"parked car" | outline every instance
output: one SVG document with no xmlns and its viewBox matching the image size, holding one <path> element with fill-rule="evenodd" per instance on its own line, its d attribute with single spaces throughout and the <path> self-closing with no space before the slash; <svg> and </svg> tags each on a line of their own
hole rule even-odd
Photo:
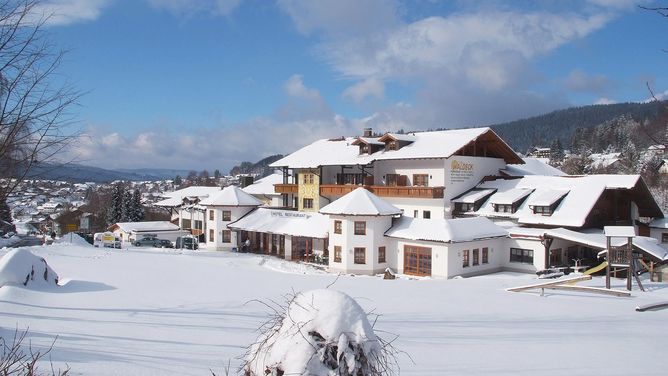
<svg viewBox="0 0 668 376">
<path fill-rule="evenodd" d="M 182 236 L 177 238 L 175 248 L 182 249 L 198 250 L 198 239 L 195 237 L 191 235 L 185 235 L 187 236 Z"/>
<path fill-rule="evenodd" d="M 171 241 L 164 239 L 160 239 L 152 237 L 146 237 L 137 240 L 132 244 L 139 247 L 146 246 L 161 248 L 173 248 Z"/>
</svg>

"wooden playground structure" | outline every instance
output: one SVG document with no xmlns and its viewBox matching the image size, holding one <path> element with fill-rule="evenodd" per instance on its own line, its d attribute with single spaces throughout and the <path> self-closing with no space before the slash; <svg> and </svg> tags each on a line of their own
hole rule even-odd
<svg viewBox="0 0 668 376">
<path fill-rule="evenodd" d="M 589 272 L 583 275 L 554 281 L 535 284 L 506 289 L 506 291 L 513 292 L 519 292 L 540 289 L 541 294 L 539 295 L 544 296 L 544 289 L 593 293 L 623 297 L 630 297 L 632 288 L 632 278 L 635 278 L 637 284 L 640 290 L 644 292 L 645 290 L 638 275 L 637 264 L 642 261 L 634 256 L 632 240 L 636 236 L 635 231 L 633 226 L 605 226 L 604 231 L 606 238 L 606 261 Z M 605 266 L 606 274 L 605 280 L 606 284 L 604 288 L 581 286 L 574 285 L 578 282 L 592 279 L 591 275 L 595 271 L 601 270 Z M 611 289 L 611 276 L 616 276 L 617 272 L 626 270 L 627 279 L 626 288 L 629 291 L 623 291 Z M 614 246 L 611 240 L 615 238 L 626 238 L 627 242 L 625 244 Z M 659 304 L 663 308 L 668 308 L 668 302 Z M 649 308 L 643 310 L 656 309 L 655 304 Z M 639 307 L 636 309 L 640 311 L 644 307 Z"/>
</svg>

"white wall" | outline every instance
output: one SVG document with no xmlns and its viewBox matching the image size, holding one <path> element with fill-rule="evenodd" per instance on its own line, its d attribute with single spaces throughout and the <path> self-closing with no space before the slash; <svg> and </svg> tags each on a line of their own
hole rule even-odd
<svg viewBox="0 0 668 376">
<path fill-rule="evenodd" d="M 445 170 L 445 190 L 444 194 L 445 202 L 445 218 L 452 218 L 452 208 L 450 200 L 459 195 L 476 186 L 485 176 L 492 175 L 498 175 L 500 169 L 504 169 L 506 165 L 504 159 L 481 157 L 453 156 L 445 160 L 444 168 Z M 457 166 L 461 167 L 452 169 Z"/>
<path fill-rule="evenodd" d="M 386 246 L 386 260 L 390 249 L 391 240 L 383 235 L 391 225 L 391 217 L 385 216 L 378 217 L 362 216 L 330 216 L 329 261 L 329 267 L 331 271 L 361 274 L 372 274 L 379 273 L 389 266 L 389 262 L 378 264 L 378 247 L 382 246 Z M 363 247 L 366 249 L 365 264 L 354 264 L 354 247 Z M 366 221 L 366 235 L 354 235 L 354 221 Z M 342 234 L 334 234 L 334 220 L 342 220 Z M 335 262 L 334 246 L 342 246 L 341 262 Z"/>
<path fill-rule="evenodd" d="M 444 169 L 443 167 L 444 159 L 423 159 L 419 160 L 384 160 L 375 162 L 373 171 L 374 177 L 374 181 L 376 185 L 385 185 L 384 176 L 388 174 L 408 175 L 408 185 L 413 185 L 413 174 L 426 174 L 430 175 L 429 184 L 430 187 L 437 187 L 444 186 Z"/>
<path fill-rule="evenodd" d="M 444 209 L 445 203 L 445 199 L 434 199 L 412 198 L 388 197 L 382 197 L 382 199 L 403 210 L 404 215 L 408 217 L 414 217 L 414 211 L 418 210 L 418 218 L 423 218 L 424 211 L 427 210 L 431 212 L 431 218 L 444 218 L 445 213 Z"/>
<path fill-rule="evenodd" d="M 201 243 L 199 244 L 208 250 L 224 251 L 223 250 L 229 251 L 236 247 L 238 243 L 238 233 L 232 230 L 230 242 L 223 242 L 223 230 L 229 230 L 226 226 L 232 222 L 236 221 L 255 208 L 253 207 L 212 206 L 208 206 L 205 216 L 206 218 L 206 228 L 205 235 L 206 243 Z M 231 213 L 231 217 L 229 221 L 223 221 L 223 211 L 228 209 Z M 209 230 L 214 229 L 214 240 L 212 243 L 209 238 Z M 214 219 L 210 221 L 209 210 L 214 210 Z"/>
</svg>

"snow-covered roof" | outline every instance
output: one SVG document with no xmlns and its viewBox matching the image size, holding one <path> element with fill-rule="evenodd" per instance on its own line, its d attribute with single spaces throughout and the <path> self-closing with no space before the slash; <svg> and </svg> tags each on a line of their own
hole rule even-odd
<svg viewBox="0 0 668 376">
<path fill-rule="evenodd" d="M 362 187 L 360 187 L 345 195 L 320 209 L 320 213 L 327 214 L 340 215 L 375 216 L 389 216 L 402 214 L 402 210 L 375 195 Z"/>
<path fill-rule="evenodd" d="M 564 172 L 548 164 L 549 159 L 543 158 L 522 158 L 525 163 L 520 165 L 512 164 L 507 165 L 505 169 L 501 170 L 506 176 L 519 177 L 530 175 L 559 176 L 567 175 Z"/>
<path fill-rule="evenodd" d="M 636 196 L 634 200 L 639 206 L 642 216 L 655 217 L 660 216 L 660 209 L 647 189 L 637 185 L 641 182 L 639 175 L 589 175 L 587 176 L 527 176 L 517 179 L 500 179 L 484 182 L 478 185 L 476 189 L 497 189 L 497 194 L 515 189 L 529 189 L 534 190 L 523 203 L 519 205 L 515 213 L 505 213 L 495 212 L 491 200 L 487 200 L 478 210 L 466 214 L 496 217 L 505 217 L 515 219 L 521 224 L 544 225 L 570 227 L 582 227 L 585 223 L 587 217 L 602 194 L 607 189 L 621 189 L 634 190 L 632 194 Z M 551 215 L 534 214 L 530 206 L 550 205 L 554 200 L 565 192 L 568 192 L 555 208 Z"/>
<path fill-rule="evenodd" d="M 533 189 L 518 188 L 514 188 L 499 192 L 497 192 L 490 197 L 490 203 L 494 204 L 505 205 L 511 205 L 515 203 L 533 192 Z"/>
<path fill-rule="evenodd" d="M 259 206 L 263 204 L 263 202 L 254 197 L 237 186 L 228 186 L 221 190 L 213 193 L 206 198 L 199 201 L 199 205 L 204 206 Z"/>
<path fill-rule="evenodd" d="M 274 173 L 256 181 L 252 184 L 243 188 L 244 192 L 254 195 L 276 196 L 281 194 L 275 192 L 275 188 L 274 185 L 283 183 L 283 173 Z"/>
<path fill-rule="evenodd" d="M 329 221 L 329 217 L 318 213 L 309 213 L 266 208 L 261 207 L 253 211 L 239 220 L 228 225 L 230 229 L 296 236 L 319 238 L 323 239 L 328 237 Z"/>
<path fill-rule="evenodd" d="M 355 144 L 359 144 L 359 142 L 360 142 L 371 145 L 385 145 L 385 143 L 378 140 L 378 138 L 364 137 L 357 137 L 356 141 L 359 141 Z"/>
<path fill-rule="evenodd" d="M 183 202 L 183 198 L 189 197 L 202 199 L 207 197 L 211 194 L 219 191 L 222 189 L 219 187 L 197 186 L 191 186 L 182 189 L 171 192 L 167 192 L 162 195 L 165 199 L 157 202 L 153 205 L 167 207 L 173 207 L 180 206 Z"/>
<path fill-rule="evenodd" d="M 352 144 L 357 138 L 329 139 L 320 139 L 271 164 L 272 167 L 306 168 L 316 168 L 320 166 L 337 165 L 366 165 L 377 160 L 392 160 L 430 158 L 447 158 L 481 136 L 494 137 L 501 146 L 506 156 L 521 163 L 521 159 L 489 127 L 481 128 L 461 129 L 427 132 L 419 132 L 409 135 L 392 135 L 392 137 L 410 137 L 413 142 L 396 150 L 381 150 L 371 154 L 359 154 L 359 148 Z"/>
<path fill-rule="evenodd" d="M 599 249 L 604 249 L 608 246 L 605 234 L 601 233 L 584 233 L 561 228 L 557 228 L 544 231 L 544 235 L 571 241 L 590 246 Z M 636 236 L 631 240 L 634 247 L 660 262 L 668 261 L 668 252 L 658 243 L 656 239 L 640 236 Z M 623 238 L 611 238 L 611 245 L 618 247 L 627 243 L 627 240 Z"/>
<path fill-rule="evenodd" d="M 528 206 L 550 206 L 552 205 L 569 193 L 569 190 L 565 189 L 538 188 L 531 196 L 528 201 Z"/>
<path fill-rule="evenodd" d="M 133 231 L 138 232 L 150 232 L 169 231 L 180 230 L 179 226 L 168 221 L 146 221 L 144 222 L 119 222 L 111 226 L 110 225 L 110 230 L 116 227 L 120 228 L 124 232 L 128 233 Z"/>
<path fill-rule="evenodd" d="M 654 228 L 664 229 L 668 229 L 668 218 L 658 218 L 653 220 L 649 223 L 649 227 Z"/>
<path fill-rule="evenodd" d="M 398 219 L 390 229 L 386 231 L 385 235 L 390 237 L 414 240 L 419 240 L 450 243 L 471 241 L 482 239 L 497 237 L 504 237 L 508 236 L 508 231 L 488 219 L 484 217 L 461 218 L 451 219 L 426 219 L 403 216 Z"/>
<path fill-rule="evenodd" d="M 604 233 L 606 237 L 635 237 L 636 235 L 635 230 L 633 226 L 604 226 Z"/>
<path fill-rule="evenodd" d="M 589 156 L 592 161 L 590 165 L 593 168 L 606 168 L 612 165 L 620 160 L 621 153 L 615 152 L 617 153 L 593 153 Z"/>
<path fill-rule="evenodd" d="M 391 133 L 387 133 L 382 137 L 385 138 L 391 138 L 398 141 L 412 142 L 416 140 L 416 138 L 415 134 L 407 134 Z"/>
<path fill-rule="evenodd" d="M 453 202 L 462 203 L 474 203 L 490 195 L 495 192 L 495 189 L 474 189 L 463 194 L 452 200 Z"/>
</svg>

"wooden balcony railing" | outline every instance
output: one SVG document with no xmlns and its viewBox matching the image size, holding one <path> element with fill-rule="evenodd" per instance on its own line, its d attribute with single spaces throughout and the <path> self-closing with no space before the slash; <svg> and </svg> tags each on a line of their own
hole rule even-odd
<svg viewBox="0 0 668 376">
<path fill-rule="evenodd" d="M 395 197 L 418 198 L 444 198 L 444 187 L 405 186 L 355 185 L 345 185 L 331 184 L 329 185 L 320 185 L 320 194 L 324 196 L 341 196 L 351 192 L 358 187 L 363 187 L 376 195 L 380 197 Z M 275 192 L 282 194 L 298 194 L 298 184 L 275 184 Z"/>
<path fill-rule="evenodd" d="M 444 187 L 403 186 L 391 186 L 365 185 L 363 187 L 376 195 L 380 197 L 395 197 L 418 198 L 444 198 Z M 343 195 L 361 186 L 353 185 L 320 185 L 320 194 L 325 196 L 338 195 Z"/>
<path fill-rule="evenodd" d="M 275 191 L 276 193 L 285 194 L 297 194 L 298 192 L 298 185 L 296 184 L 275 184 Z"/>
</svg>

